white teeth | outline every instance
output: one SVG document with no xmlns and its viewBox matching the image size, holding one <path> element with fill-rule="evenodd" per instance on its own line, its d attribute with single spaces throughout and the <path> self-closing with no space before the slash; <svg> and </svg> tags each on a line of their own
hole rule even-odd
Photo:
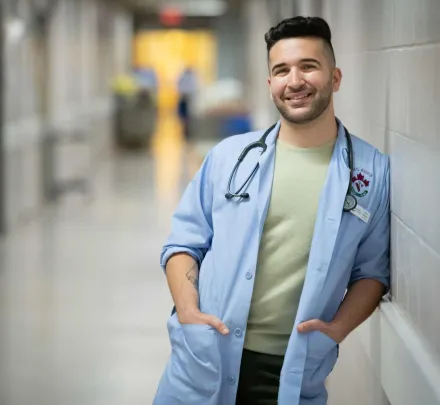
<svg viewBox="0 0 440 405">
<path fill-rule="evenodd" d="M 294 97 L 293 100 L 300 100 L 305 98 L 308 97 L 308 94 L 305 94 L 305 95 Z"/>
<path fill-rule="evenodd" d="M 286 100 L 289 101 L 296 101 L 301 100 L 306 98 L 311 95 L 310 94 L 306 94 L 304 95 L 292 97 L 286 97 Z"/>
</svg>

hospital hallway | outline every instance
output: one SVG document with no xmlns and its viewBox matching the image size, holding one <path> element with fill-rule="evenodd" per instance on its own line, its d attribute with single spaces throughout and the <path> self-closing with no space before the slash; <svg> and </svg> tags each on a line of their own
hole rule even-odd
<svg viewBox="0 0 440 405">
<path fill-rule="evenodd" d="M 303 358 L 313 359 L 322 369 L 330 365 L 326 344 L 331 343 L 336 364 L 325 381 L 329 396 L 327 405 L 440 405 L 440 215 L 438 211 L 440 160 L 440 1 L 420 0 L 0 0 L 0 267 L 0 405 L 151 405 L 171 352 L 169 330 L 173 302 L 159 258 L 170 231 L 172 217 L 186 187 L 212 148 L 225 139 L 255 131 L 263 133 L 280 119 L 280 106 L 285 86 L 267 83 L 271 75 L 265 34 L 287 17 L 312 16 L 324 18 L 331 30 L 331 43 L 342 78 L 338 92 L 333 92 L 335 115 L 356 139 L 351 185 L 358 202 L 357 215 L 344 232 L 340 228 L 338 199 L 331 196 L 324 212 L 329 229 L 339 230 L 336 249 L 331 248 L 334 238 L 320 231 L 317 251 L 325 256 L 309 262 L 310 273 L 320 270 L 319 285 L 331 287 L 311 303 L 310 313 L 324 313 L 326 293 L 335 309 L 333 291 L 346 291 L 340 280 L 375 274 L 380 248 L 388 231 L 378 233 L 367 226 L 375 222 L 382 176 L 377 176 L 377 159 L 365 159 L 366 142 L 390 158 L 390 290 L 373 314 L 347 337 L 336 350 L 333 340 L 323 339 L 313 346 L 312 335 L 303 340 Z M 216 275 L 233 274 L 232 257 L 239 257 L 245 266 L 243 282 L 251 288 L 255 266 L 247 266 L 252 253 L 237 249 L 215 254 Z M 223 246 L 223 235 L 239 235 L 252 206 L 240 204 L 236 215 L 234 206 L 217 210 L 234 216 L 234 224 L 216 222 L 218 246 Z M 239 379 L 226 359 L 218 376 L 222 393 L 232 393 Z M 237 320 L 227 319 L 237 349 L 246 335 L 246 320 L 236 308 Z M 320 68 L 309 84 L 319 95 L 329 76 Z M 204 344 L 211 355 L 210 341 L 194 327 L 194 345 Z M 231 147 L 224 163 L 232 167 L 241 152 Z M 290 370 L 294 387 L 308 365 Z M 185 376 L 192 365 L 182 356 L 184 366 L 172 370 Z M 158 405 L 236 405 L 232 403 L 188 403 L 183 402 Z M 307 80 L 298 74 L 286 76 L 292 88 L 296 79 Z M 230 173 L 218 164 L 221 178 L 229 179 Z M 322 381 L 328 372 L 312 371 Z M 233 183 L 250 175 L 238 172 Z M 284 238 L 278 244 L 293 251 Z M 186 356 L 192 350 L 185 336 Z M 228 304 L 236 302 L 228 289 Z M 376 234 L 375 248 L 367 247 Z M 285 212 L 294 211 L 288 200 Z"/>
<path fill-rule="evenodd" d="M 74 197 L 59 206 L 47 209 L 42 216 L 0 242 L 0 405 L 56 405 L 90 405 L 151 404 L 158 380 L 169 352 L 169 345 L 165 322 L 172 306 L 165 278 L 159 266 L 159 252 L 167 234 L 170 217 L 177 195 L 167 191 L 182 171 L 176 154 L 183 152 L 177 138 L 174 155 L 160 156 L 160 149 L 151 157 L 144 154 L 109 154 L 102 163 L 95 180 L 95 192 L 90 201 L 84 204 L 82 196 Z M 162 163 L 166 172 L 159 174 Z"/>
</svg>

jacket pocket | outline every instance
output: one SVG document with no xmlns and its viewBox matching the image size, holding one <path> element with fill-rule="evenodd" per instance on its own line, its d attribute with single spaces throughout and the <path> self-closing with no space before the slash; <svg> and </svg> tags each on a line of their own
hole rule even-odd
<svg viewBox="0 0 440 405">
<path fill-rule="evenodd" d="M 308 334 L 308 341 L 307 354 L 303 378 L 302 389 L 302 396 L 312 398 L 323 390 L 325 380 L 333 369 L 337 361 L 339 346 L 336 341 L 320 331 L 313 331 Z"/>
<path fill-rule="evenodd" d="M 218 337 L 218 331 L 210 326 L 209 325 L 189 324 L 182 324 L 181 327 L 184 343 L 186 348 L 194 363 L 205 369 L 204 372 L 216 369 L 217 371 L 220 358 L 219 354 Z"/>
<path fill-rule="evenodd" d="M 170 336 L 172 351 L 168 369 L 168 374 L 169 380 L 172 384 L 171 390 L 175 390 L 186 397 L 188 404 L 208 404 L 210 399 L 216 396 L 220 388 L 221 372 L 221 357 L 219 352 L 218 337 L 218 332 L 213 328 L 207 325 L 191 324 L 179 324 L 176 313 L 169 322 Z"/>
</svg>

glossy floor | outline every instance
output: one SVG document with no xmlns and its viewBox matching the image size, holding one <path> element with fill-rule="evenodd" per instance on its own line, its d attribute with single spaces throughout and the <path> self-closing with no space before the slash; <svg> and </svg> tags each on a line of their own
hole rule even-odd
<svg viewBox="0 0 440 405">
<path fill-rule="evenodd" d="M 166 320 L 172 306 L 165 278 L 159 266 L 160 249 L 168 233 L 170 217 L 188 176 L 184 145 L 176 133 L 175 124 L 163 120 L 150 157 L 144 153 L 111 155 L 102 163 L 96 177 L 93 198 L 87 202 L 79 198 L 70 198 L 59 206 L 45 211 L 41 218 L 9 236 L 0 242 L 0 405 L 150 405 L 169 352 Z"/>
</svg>

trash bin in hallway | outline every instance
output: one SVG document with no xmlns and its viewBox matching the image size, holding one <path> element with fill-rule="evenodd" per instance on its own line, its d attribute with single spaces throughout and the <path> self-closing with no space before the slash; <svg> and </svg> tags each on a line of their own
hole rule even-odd
<svg viewBox="0 0 440 405">
<path fill-rule="evenodd" d="M 114 143 L 117 148 L 130 149 L 148 148 L 155 129 L 157 109 L 156 108 L 155 93 L 150 89 L 143 87 L 133 75 L 122 75 L 114 79 L 113 88 L 114 99 L 113 122 L 113 127 Z"/>
<path fill-rule="evenodd" d="M 133 95 L 127 95 L 115 94 L 114 127 L 114 135 L 115 145 L 119 148 L 129 149 L 140 148 L 148 148 L 154 131 L 156 119 L 156 110 L 153 98 L 148 92 L 140 91 Z"/>
</svg>

